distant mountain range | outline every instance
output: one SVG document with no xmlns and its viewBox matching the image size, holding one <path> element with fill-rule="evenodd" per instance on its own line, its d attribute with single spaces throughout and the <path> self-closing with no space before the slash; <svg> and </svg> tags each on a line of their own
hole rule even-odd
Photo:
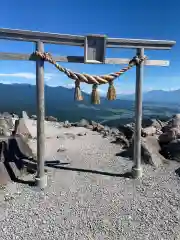
<svg viewBox="0 0 180 240">
<path fill-rule="evenodd" d="M 68 120 L 73 122 L 78 121 L 83 118 L 89 119 L 97 121 L 112 121 L 112 124 L 116 125 L 115 122 L 126 121 L 121 119 L 131 119 L 131 122 L 134 115 L 134 95 L 118 96 L 119 99 L 112 101 L 108 101 L 105 97 L 101 97 L 101 105 L 92 105 L 90 102 L 90 95 L 86 93 L 83 93 L 84 100 L 81 102 L 74 101 L 74 89 L 70 89 L 62 87 L 55 87 L 45 86 L 45 114 L 48 115 L 54 116 L 58 118 L 63 121 Z M 23 110 L 27 111 L 29 115 L 36 114 L 36 86 L 27 84 L 0 84 L 0 112 L 7 112 L 20 114 Z M 179 108 L 180 96 L 180 89 L 175 91 L 168 92 L 164 91 L 152 91 L 144 94 L 143 113 L 147 116 L 161 116 L 168 115 L 173 113 L 178 112 Z M 162 103 L 159 106 L 158 103 Z M 172 106 L 168 106 L 169 103 Z"/>
<path fill-rule="evenodd" d="M 148 92 L 144 92 L 143 95 L 143 101 L 149 102 L 164 103 L 176 103 L 180 104 L 180 89 L 172 91 L 157 90 L 153 90 Z M 126 100 L 134 100 L 135 98 L 135 94 L 132 94 L 128 95 L 118 95 L 118 99 L 119 98 Z"/>
</svg>

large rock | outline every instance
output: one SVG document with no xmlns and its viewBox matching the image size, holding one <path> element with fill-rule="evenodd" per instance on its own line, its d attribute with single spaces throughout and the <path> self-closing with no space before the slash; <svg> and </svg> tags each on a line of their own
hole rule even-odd
<svg viewBox="0 0 180 240">
<path fill-rule="evenodd" d="M 121 125 L 118 127 L 119 131 L 124 134 L 124 135 L 128 140 L 132 140 L 134 135 L 135 125 L 134 123 L 130 123 L 132 124 Z M 144 136 L 143 131 L 143 129 L 141 129 L 141 136 Z"/>
<path fill-rule="evenodd" d="M 134 134 L 134 126 L 129 124 L 130 125 L 126 124 L 128 125 L 122 125 L 118 127 L 119 131 L 124 134 L 125 137 L 129 140 L 131 140 Z"/>
<path fill-rule="evenodd" d="M 153 136 L 149 136 L 146 138 L 141 138 L 141 159 L 142 163 L 145 163 L 153 166 L 157 168 L 158 167 L 162 165 L 165 160 L 165 158 L 159 153 L 160 149 L 159 143 L 158 143 L 157 139 Z M 133 140 L 129 148 L 120 155 L 124 156 L 129 157 L 133 160 L 134 146 L 134 140 Z"/>
<path fill-rule="evenodd" d="M 12 115 L 10 113 L 6 112 L 2 113 L 1 117 L 6 118 L 12 118 Z"/>
<path fill-rule="evenodd" d="M 179 128 L 180 126 L 180 114 L 177 114 L 173 116 L 171 120 L 170 120 L 168 125 L 169 125 L 174 128 Z"/>
<path fill-rule="evenodd" d="M 159 136 L 159 140 L 160 144 L 165 144 L 169 143 L 174 140 L 177 139 L 179 139 L 180 137 L 180 128 L 173 128 L 169 129 L 165 132 L 163 133 Z"/>
<path fill-rule="evenodd" d="M 30 121 L 28 120 L 33 121 L 29 119 L 20 118 L 20 119 L 16 121 L 15 126 L 15 134 L 17 134 L 23 137 L 28 138 L 32 138 L 32 134 L 30 129 L 27 124 L 27 121 Z"/>
<path fill-rule="evenodd" d="M 10 136 L 12 132 L 14 129 L 12 118 L 5 118 L 1 117 L 0 120 L 0 135 L 3 136 Z"/>
<path fill-rule="evenodd" d="M 142 122 L 142 128 L 153 127 L 155 127 L 157 129 L 161 129 L 163 127 L 163 123 L 159 120 L 155 119 L 143 119 Z"/>
<path fill-rule="evenodd" d="M 162 148 L 162 151 L 161 151 L 165 158 L 172 160 L 174 160 L 180 162 L 180 139 L 177 139 L 170 142 L 170 143 Z"/>
</svg>

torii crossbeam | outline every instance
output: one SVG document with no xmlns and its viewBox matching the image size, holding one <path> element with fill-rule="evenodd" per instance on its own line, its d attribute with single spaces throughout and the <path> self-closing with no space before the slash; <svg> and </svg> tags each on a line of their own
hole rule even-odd
<svg viewBox="0 0 180 240">
<path fill-rule="evenodd" d="M 108 64 L 125 64 L 129 63 L 130 59 L 118 58 L 106 58 L 105 56 L 106 48 L 127 48 L 136 49 L 138 57 L 143 58 L 145 49 L 165 50 L 169 50 L 175 45 L 176 41 L 132 39 L 110 38 L 103 35 L 91 35 L 85 36 L 73 35 L 69 35 L 50 33 L 31 31 L 27 30 L 7 29 L 0 28 L 0 39 L 23 41 L 32 42 L 36 44 L 36 50 L 40 52 L 44 52 L 44 43 L 77 46 L 84 48 L 84 56 L 59 56 L 55 57 L 55 60 L 61 62 L 73 62 L 82 63 L 101 64 L 99 63 Z M 38 164 L 36 180 L 38 186 L 42 189 L 46 187 L 47 183 L 46 175 L 44 173 L 44 159 L 45 147 L 44 124 L 45 113 L 44 106 L 44 61 L 41 59 L 34 59 L 32 54 L 11 53 L 0 52 L 0 60 L 29 60 L 36 61 L 36 77 L 37 99 L 37 158 Z M 169 61 L 159 60 L 144 60 L 146 61 L 136 65 L 136 84 L 135 117 L 134 155 L 134 164 L 132 168 L 132 174 L 134 178 L 138 178 L 142 176 L 141 157 L 141 134 L 142 112 L 142 92 L 143 70 L 143 65 L 158 66 L 169 66 Z"/>
</svg>

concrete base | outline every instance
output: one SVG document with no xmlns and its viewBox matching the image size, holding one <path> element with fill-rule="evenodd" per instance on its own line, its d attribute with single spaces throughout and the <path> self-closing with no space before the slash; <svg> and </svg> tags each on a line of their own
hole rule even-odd
<svg viewBox="0 0 180 240">
<path fill-rule="evenodd" d="M 47 188 L 47 175 L 44 175 L 44 176 L 40 178 L 36 177 L 35 180 L 36 186 L 43 190 L 46 186 Z"/>
<path fill-rule="evenodd" d="M 139 168 L 137 168 L 133 166 L 132 169 L 131 174 L 132 172 L 132 176 L 134 179 L 141 178 L 143 174 L 143 171 L 141 167 Z"/>
</svg>

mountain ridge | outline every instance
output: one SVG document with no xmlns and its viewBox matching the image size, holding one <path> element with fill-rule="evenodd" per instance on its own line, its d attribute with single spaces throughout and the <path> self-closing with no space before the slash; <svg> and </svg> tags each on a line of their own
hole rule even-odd
<svg viewBox="0 0 180 240">
<path fill-rule="evenodd" d="M 147 92 L 143 92 L 143 99 L 144 101 L 153 102 L 157 102 L 162 103 L 160 102 L 167 103 L 179 103 L 180 97 L 180 89 L 176 89 L 178 90 L 173 90 L 169 91 L 165 90 L 152 90 Z M 135 98 L 135 94 L 124 95 L 118 94 L 118 98 L 120 98 L 126 100 L 134 100 Z"/>
</svg>

